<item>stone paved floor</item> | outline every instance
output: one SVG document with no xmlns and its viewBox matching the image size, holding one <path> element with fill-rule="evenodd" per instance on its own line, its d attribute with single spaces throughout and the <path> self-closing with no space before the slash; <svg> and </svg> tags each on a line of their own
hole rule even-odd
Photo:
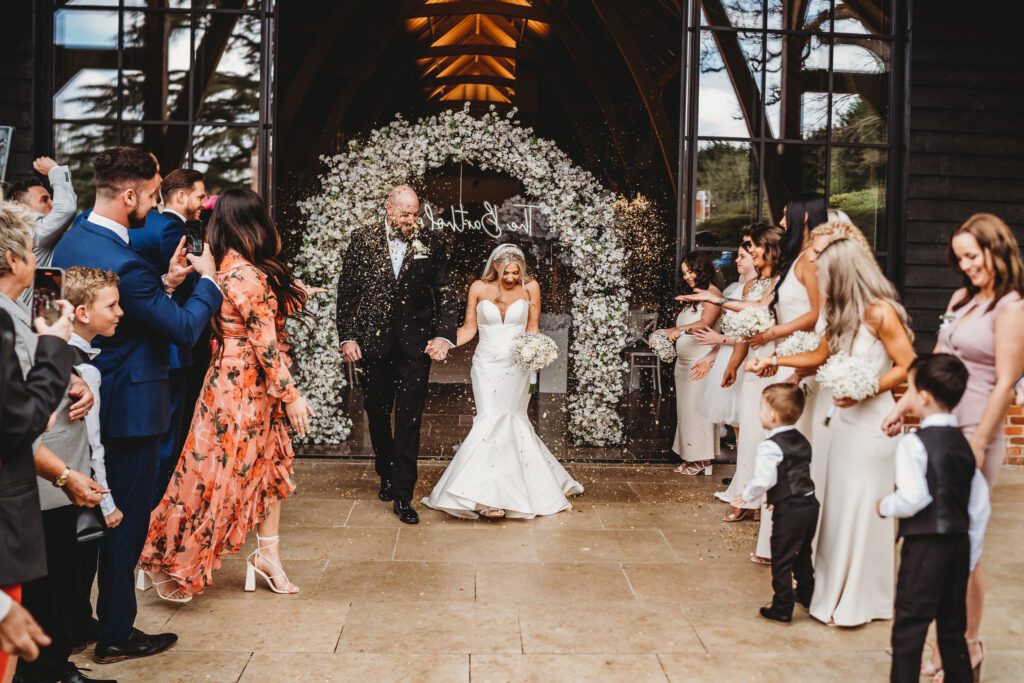
<svg viewBox="0 0 1024 683">
<path fill-rule="evenodd" d="M 299 596 L 278 596 L 261 587 L 254 595 L 242 592 L 243 558 L 228 558 L 208 593 L 181 607 L 160 601 L 149 592 L 140 598 L 139 627 L 147 631 L 172 630 L 182 637 L 175 649 L 157 657 L 101 667 L 93 664 L 93 676 L 110 674 L 123 682 L 228 681 L 668 681 L 887 681 L 889 622 L 854 629 L 828 628 L 799 611 L 790 627 L 764 622 L 755 612 L 770 597 L 769 571 L 746 560 L 757 530 L 755 523 L 724 524 L 718 520 L 725 507 L 710 498 L 726 468 L 698 481 L 672 474 L 667 465 L 570 465 L 587 490 L 570 512 L 532 521 L 455 521 L 420 506 L 421 525 L 403 526 L 375 496 L 376 479 L 366 463 L 304 462 L 297 464 L 298 494 L 284 505 L 283 550 L 292 579 L 304 589 Z M 986 551 L 990 589 L 983 635 L 988 651 L 986 681 L 1024 681 L 1024 559 L 1020 554 L 1024 514 L 1024 469 L 1006 469 L 997 491 Z M 425 493 L 441 473 L 441 464 L 422 463 L 420 490 Z"/>
</svg>

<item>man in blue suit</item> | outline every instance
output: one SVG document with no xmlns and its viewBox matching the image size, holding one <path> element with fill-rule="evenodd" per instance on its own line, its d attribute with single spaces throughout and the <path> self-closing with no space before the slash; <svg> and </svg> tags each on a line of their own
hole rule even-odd
<svg viewBox="0 0 1024 683">
<path fill-rule="evenodd" d="M 180 168 L 172 171 L 163 178 L 161 192 L 164 202 L 164 211 L 149 210 L 144 227 L 131 233 L 131 248 L 151 262 L 162 275 L 166 275 L 185 232 L 185 221 L 198 221 L 206 199 L 206 190 L 202 173 L 192 169 Z M 180 455 L 210 357 L 208 349 L 210 335 L 207 327 L 198 341 L 193 358 L 193 347 L 170 344 L 169 378 L 171 419 L 168 431 L 162 435 L 152 505 L 156 506 L 166 490 Z M 198 279 L 193 273 L 175 292 L 175 299 L 180 302 L 191 293 Z M 193 368 L 194 361 L 199 367 Z"/>
<path fill-rule="evenodd" d="M 148 635 L 133 627 L 137 610 L 134 589 L 134 570 L 146 539 L 160 438 L 169 427 L 168 341 L 191 347 L 223 300 L 215 279 L 216 265 L 208 247 L 201 256 L 189 255 L 185 261 L 183 243 L 179 245 L 179 256 L 162 279 L 158 270 L 130 247 L 130 232 L 143 227 L 147 213 L 156 205 L 161 181 L 154 156 L 136 146 L 122 146 L 103 151 L 93 160 L 97 197 L 89 217 L 76 222 L 56 247 L 52 264 L 57 267 L 87 266 L 113 271 L 120 277 L 120 304 L 125 314 L 114 336 L 94 342 L 103 352 L 94 360 L 102 374 L 101 425 L 109 487 L 124 516 L 122 523 L 107 533 L 100 550 L 97 612 L 100 623 L 95 662 L 106 663 L 156 654 L 172 646 L 178 637 L 171 633 Z M 168 294 L 193 271 L 201 277 L 189 298 L 180 304 Z"/>
</svg>

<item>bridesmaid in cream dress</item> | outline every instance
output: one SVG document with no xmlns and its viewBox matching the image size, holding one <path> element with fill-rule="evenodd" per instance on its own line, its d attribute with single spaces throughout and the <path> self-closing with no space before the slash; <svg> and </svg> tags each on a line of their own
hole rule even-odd
<svg viewBox="0 0 1024 683">
<path fill-rule="evenodd" d="M 725 300 L 703 291 L 678 298 L 685 301 L 719 302 L 728 311 L 736 312 L 752 307 L 764 307 L 770 304 L 778 264 L 779 246 L 783 233 L 779 227 L 755 223 L 749 230 L 745 229 L 741 247 L 751 255 L 761 277 L 744 285 L 745 292 L 742 300 Z M 737 466 L 728 490 L 714 495 L 728 503 L 738 496 L 752 477 L 757 444 L 763 439 L 764 431 L 760 423 L 760 394 L 764 387 L 775 381 L 772 377 L 762 377 L 745 372 L 740 391 L 740 419 L 737 443 Z M 723 386 L 731 386 L 741 365 L 748 354 L 748 343 L 741 342 L 734 345 L 729 364 L 724 375 Z M 760 507 L 761 500 L 750 503 L 749 509 L 733 508 L 723 516 L 723 521 L 736 522 L 745 519 Z M 770 343 L 750 353 L 752 357 L 771 356 L 774 345 Z"/>
<path fill-rule="evenodd" d="M 674 375 L 676 394 L 677 425 L 672 451 L 682 457 L 683 463 L 674 470 L 685 475 L 711 475 L 717 434 L 716 425 L 698 411 L 703 394 L 703 387 L 699 382 L 708 372 L 711 363 L 699 361 L 712 354 L 691 335 L 693 330 L 710 328 L 714 325 L 721 311 L 719 306 L 709 303 L 685 303 L 677 317 L 675 327 L 664 330 L 670 339 L 675 341 L 677 357 L 675 362 Z M 710 260 L 702 252 L 691 252 L 682 260 L 681 269 L 683 279 L 691 291 L 699 288 L 720 297 L 720 291 L 711 284 L 714 271 Z"/>
<path fill-rule="evenodd" d="M 868 363 L 880 377 L 878 394 L 859 402 L 848 399 L 835 400 L 838 409 L 830 424 L 831 433 L 826 475 L 828 495 L 823 502 L 815 570 L 816 586 L 809 610 L 812 616 L 825 623 L 853 627 L 873 620 L 892 618 L 895 589 L 895 527 L 892 521 L 878 517 L 875 507 L 878 499 L 894 490 L 893 459 L 897 440 L 881 431 L 881 424 L 895 404 L 890 391 L 903 382 L 914 355 L 906 314 L 891 283 L 885 278 L 870 255 L 853 239 L 838 239 L 823 250 L 817 261 L 824 285 L 826 327 L 821 346 L 815 351 L 776 359 L 777 365 L 807 369 L 821 365 L 830 353 L 845 352 Z M 750 361 L 747 370 L 755 373 L 772 364 L 772 358 Z"/>
</svg>

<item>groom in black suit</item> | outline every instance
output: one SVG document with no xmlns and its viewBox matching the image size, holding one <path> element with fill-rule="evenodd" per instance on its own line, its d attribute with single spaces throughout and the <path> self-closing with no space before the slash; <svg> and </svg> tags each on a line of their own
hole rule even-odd
<svg viewBox="0 0 1024 683">
<path fill-rule="evenodd" d="M 448 280 L 448 255 L 443 239 L 419 229 L 419 201 L 411 186 L 401 185 L 393 189 L 386 203 L 386 219 L 382 225 L 356 231 L 346 252 L 337 292 L 337 327 L 343 355 L 347 362 L 364 361 L 364 401 L 375 458 L 375 469 L 381 480 L 379 496 L 382 501 L 393 501 L 393 510 L 403 523 L 416 524 L 419 518 L 411 503 L 416 480 L 421 421 L 427 390 L 431 360 L 444 361 L 456 338 L 457 304 Z M 392 431 L 391 412 L 395 411 L 395 427 Z"/>
</svg>

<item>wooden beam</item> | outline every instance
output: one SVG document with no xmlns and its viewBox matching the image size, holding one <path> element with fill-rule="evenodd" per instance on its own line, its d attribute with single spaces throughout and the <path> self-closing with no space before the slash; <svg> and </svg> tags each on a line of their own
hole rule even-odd
<svg viewBox="0 0 1024 683">
<path fill-rule="evenodd" d="M 415 58 L 428 58 L 473 55 L 488 56 L 535 61 L 541 61 L 541 56 L 535 49 L 522 47 L 509 47 L 492 44 L 482 44 L 461 43 L 452 45 L 436 46 L 421 46 L 416 48 Z"/>
<path fill-rule="evenodd" d="M 642 57 L 640 50 L 633 37 L 625 26 L 611 0 L 592 0 L 593 6 L 604 23 L 629 70 L 645 107 L 672 187 L 678 194 L 678 188 L 675 181 L 676 161 L 678 153 L 678 135 L 667 114 L 662 97 L 662 91 L 657 85 Z"/>
<path fill-rule="evenodd" d="M 501 87 L 514 87 L 518 84 L 516 79 L 490 75 L 463 74 L 459 75 L 432 77 L 427 76 L 421 79 L 425 86 L 461 85 L 468 84 L 472 84 L 489 85 Z"/>
<path fill-rule="evenodd" d="M 462 0 L 450 2 L 423 4 L 416 8 L 403 12 L 402 18 L 426 18 L 438 16 L 489 14 L 546 22 L 547 13 L 538 7 L 498 2 L 475 2 Z"/>
</svg>

